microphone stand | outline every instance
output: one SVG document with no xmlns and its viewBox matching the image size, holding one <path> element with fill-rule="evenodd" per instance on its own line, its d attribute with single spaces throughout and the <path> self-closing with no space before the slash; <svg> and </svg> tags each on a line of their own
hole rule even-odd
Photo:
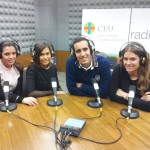
<svg viewBox="0 0 150 150">
<path fill-rule="evenodd" d="M 53 99 L 49 99 L 47 102 L 47 105 L 50 106 L 58 106 L 62 105 L 63 101 L 62 103 L 62 99 L 58 99 L 55 95 Z"/>
<path fill-rule="evenodd" d="M 139 117 L 139 112 L 137 110 L 131 109 L 131 113 L 130 111 L 129 113 L 127 108 L 123 108 L 120 112 L 121 115 L 125 117 L 129 117 L 131 119 L 135 119 Z M 130 107 L 131 107 L 131 106 L 130 105 Z"/>
<path fill-rule="evenodd" d="M 121 115 L 125 117 L 129 117 L 131 119 L 135 119 L 139 117 L 139 112 L 137 110 L 133 110 L 132 108 L 132 104 L 136 89 L 136 86 L 134 85 L 130 85 L 129 87 L 128 102 L 128 108 L 123 108 L 120 113 Z"/>
<path fill-rule="evenodd" d="M 6 102 L 2 103 L 4 104 L 0 104 L 0 111 L 6 112 L 7 110 L 11 111 L 16 109 L 17 108 L 17 104 L 15 103 L 9 103 L 7 107 L 6 104 Z"/>
<path fill-rule="evenodd" d="M 103 102 L 101 100 L 100 102 L 100 97 L 99 97 L 94 100 L 89 100 L 87 103 L 88 106 L 94 108 L 99 108 L 103 106 Z"/>
</svg>

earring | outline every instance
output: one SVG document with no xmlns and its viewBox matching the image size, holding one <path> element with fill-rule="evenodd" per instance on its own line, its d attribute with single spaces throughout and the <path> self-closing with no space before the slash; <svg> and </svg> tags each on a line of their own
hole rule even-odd
<svg viewBox="0 0 150 150">
<path fill-rule="evenodd" d="M 145 62 L 145 57 L 143 57 L 142 60 L 142 64 L 146 63 Z"/>
</svg>

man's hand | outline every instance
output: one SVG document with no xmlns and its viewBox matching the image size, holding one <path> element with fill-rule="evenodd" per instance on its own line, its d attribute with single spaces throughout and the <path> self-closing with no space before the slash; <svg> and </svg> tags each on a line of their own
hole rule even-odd
<svg viewBox="0 0 150 150">
<path fill-rule="evenodd" d="M 81 88 L 82 84 L 83 83 L 76 83 L 77 88 Z"/>
</svg>

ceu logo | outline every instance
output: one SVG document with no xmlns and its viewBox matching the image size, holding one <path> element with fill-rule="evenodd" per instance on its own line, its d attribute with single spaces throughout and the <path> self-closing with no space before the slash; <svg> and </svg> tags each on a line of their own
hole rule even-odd
<svg viewBox="0 0 150 150">
<path fill-rule="evenodd" d="M 93 23 L 89 22 L 85 24 L 84 27 L 84 32 L 88 34 L 92 34 L 95 30 L 95 25 Z"/>
</svg>

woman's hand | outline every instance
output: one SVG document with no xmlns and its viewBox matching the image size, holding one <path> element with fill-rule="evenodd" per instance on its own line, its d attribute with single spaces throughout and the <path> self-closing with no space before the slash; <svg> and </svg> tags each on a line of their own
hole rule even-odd
<svg viewBox="0 0 150 150">
<path fill-rule="evenodd" d="M 57 91 L 57 94 L 65 94 L 65 92 L 63 91 Z"/>
<path fill-rule="evenodd" d="M 146 92 L 141 98 L 141 99 L 146 101 L 150 101 L 150 92 Z"/>
<path fill-rule="evenodd" d="M 127 93 L 120 89 L 118 89 L 116 93 L 116 95 L 122 97 L 126 100 L 128 100 L 128 93 Z"/>
<path fill-rule="evenodd" d="M 34 106 L 38 104 L 37 100 L 33 97 L 27 97 L 23 99 L 22 102 L 22 103 L 32 106 Z"/>
</svg>

